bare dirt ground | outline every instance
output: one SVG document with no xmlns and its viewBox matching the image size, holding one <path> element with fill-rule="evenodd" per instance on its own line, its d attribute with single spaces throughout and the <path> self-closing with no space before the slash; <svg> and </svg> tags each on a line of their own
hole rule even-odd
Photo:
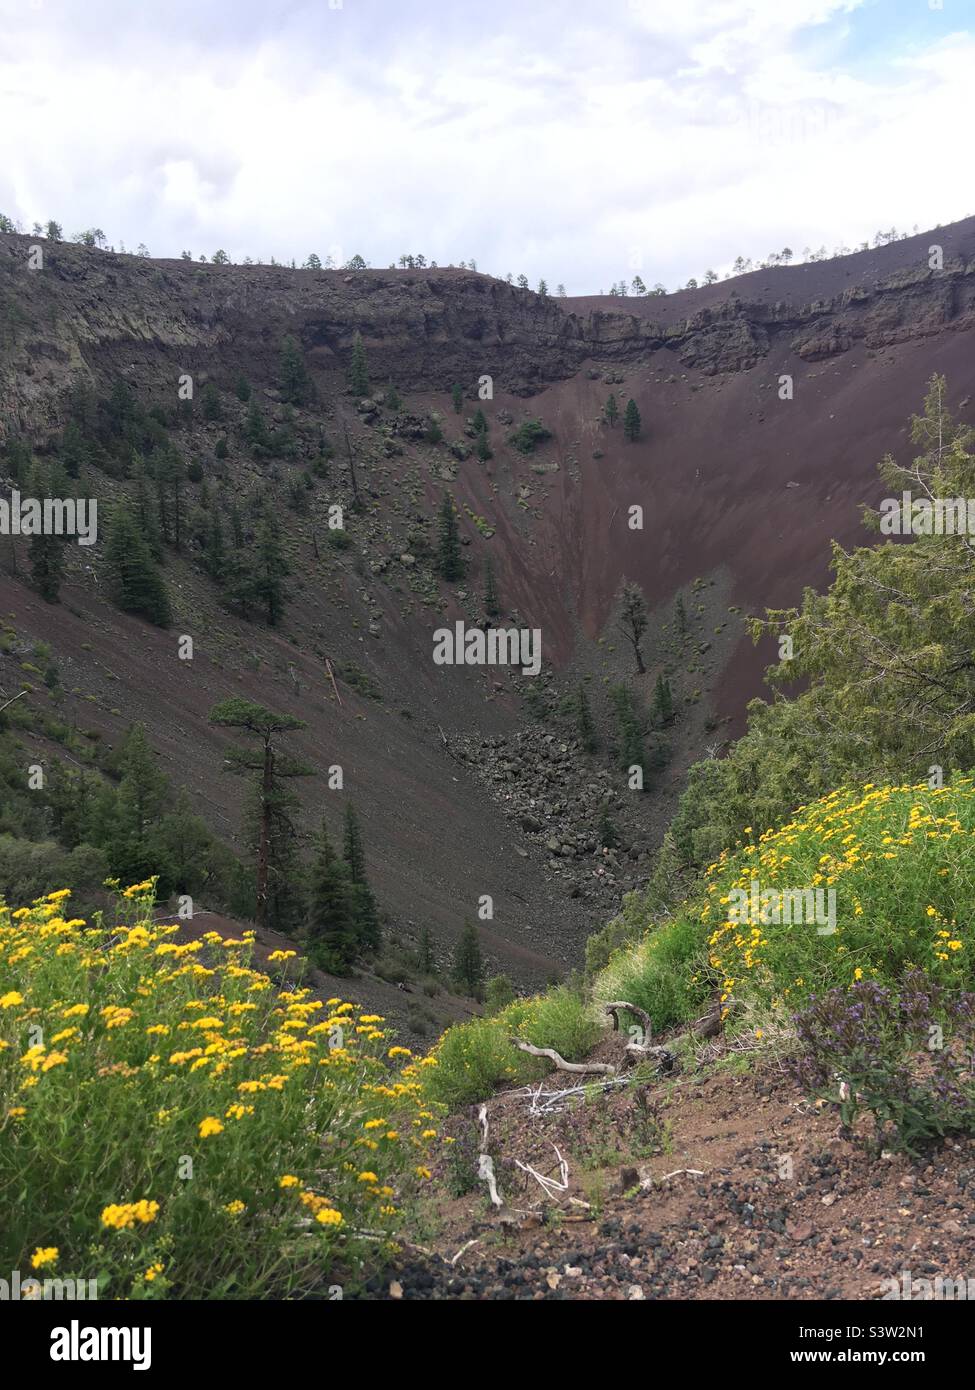
<svg viewBox="0 0 975 1390">
<path fill-rule="evenodd" d="M 840 1138 L 836 1110 L 810 1108 L 777 1066 L 744 1075 L 721 1069 L 595 1097 L 553 1116 L 531 1116 L 525 1093 L 510 1092 L 490 1102 L 492 1154 L 505 1208 L 493 1210 L 483 1185 L 428 1212 L 429 1232 L 416 1235 L 427 1253 L 411 1247 L 369 1291 L 370 1298 L 485 1300 L 877 1300 L 905 1269 L 916 1279 L 975 1277 L 975 1141 L 947 1142 L 921 1157 L 871 1156 L 862 1141 Z M 568 1188 L 551 1199 L 515 1159 L 558 1179 L 556 1147 L 569 1166 Z M 448 1129 L 469 1152 L 476 1125 L 474 1113 L 455 1117 Z M 543 1088 L 562 1088 L 578 1079 L 554 1072 Z"/>
</svg>

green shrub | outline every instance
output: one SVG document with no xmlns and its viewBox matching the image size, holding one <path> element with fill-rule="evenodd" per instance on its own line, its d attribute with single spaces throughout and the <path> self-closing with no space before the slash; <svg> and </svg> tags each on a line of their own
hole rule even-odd
<svg viewBox="0 0 975 1390">
<path fill-rule="evenodd" d="M 540 444 L 552 437 L 552 432 L 538 419 L 530 419 L 523 422 L 509 435 L 508 441 L 516 450 L 524 455 L 532 454 Z"/>
<path fill-rule="evenodd" d="M 709 997 L 710 987 L 705 971 L 706 949 L 702 925 L 687 914 L 677 916 L 648 933 L 637 945 L 614 955 L 593 985 L 594 999 L 599 1003 L 623 999 L 641 1007 L 649 1014 L 656 1032 L 696 1018 Z"/>
</svg>

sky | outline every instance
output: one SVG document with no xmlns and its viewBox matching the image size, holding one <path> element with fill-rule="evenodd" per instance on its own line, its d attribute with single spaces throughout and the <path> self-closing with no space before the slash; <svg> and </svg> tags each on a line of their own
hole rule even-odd
<svg viewBox="0 0 975 1390">
<path fill-rule="evenodd" d="M 598 293 L 623 277 L 676 287 L 712 268 L 723 275 L 738 255 L 759 259 L 782 248 L 855 246 L 882 230 L 923 231 L 975 213 L 970 185 L 975 0 L 40 0 L 38 0 L 0 0 L 0 211 L 25 225 L 56 218 L 67 235 L 97 225 L 115 246 L 147 245 L 152 256 L 211 253 L 302 263 L 310 252 L 385 266 L 409 251 L 445 265 L 475 258 L 479 270 L 564 284 L 569 294 Z"/>
</svg>

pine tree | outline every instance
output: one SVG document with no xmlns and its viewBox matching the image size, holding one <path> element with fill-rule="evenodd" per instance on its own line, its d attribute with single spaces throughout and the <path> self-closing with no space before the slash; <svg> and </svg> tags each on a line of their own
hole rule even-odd
<svg viewBox="0 0 975 1390">
<path fill-rule="evenodd" d="M 146 542 L 153 560 L 157 563 L 161 562 L 163 555 L 162 541 L 159 528 L 158 514 L 150 498 L 148 473 L 142 456 L 136 452 L 133 456 L 132 470 L 133 482 L 132 509 L 135 522 Z"/>
<path fill-rule="evenodd" d="M 455 953 L 453 972 L 453 978 L 458 987 L 471 997 L 477 997 L 483 984 L 484 972 L 481 950 L 476 927 L 466 919 Z"/>
<path fill-rule="evenodd" d="M 146 539 L 138 527 L 127 505 L 120 502 L 112 513 L 104 558 L 112 600 L 124 611 L 140 614 L 159 627 L 167 627 L 170 620 L 169 602 L 164 581 L 153 559 Z"/>
<path fill-rule="evenodd" d="M 349 391 L 354 395 L 361 398 L 369 393 L 369 380 L 366 354 L 360 333 L 356 331 L 353 337 L 351 357 L 348 372 L 348 381 Z"/>
<path fill-rule="evenodd" d="M 614 393 L 610 393 L 604 408 L 604 416 L 611 428 L 614 427 L 619 415 L 618 405 Z"/>
<path fill-rule="evenodd" d="M 463 388 L 458 384 L 454 384 L 452 388 L 452 401 L 454 412 L 460 414 L 463 408 Z"/>
<path fill-rule="evenodd" d="M 280 529 L 274 511 L 266 504 L 257 527 L 253 564 L 250 571 L 248 595 L 252 602 L 263 607 L 267 624 L 274 627 L 281 617 L 287 597 L 283 581 L 290 571 L 282 546 Z"/>
<path fill-rule="evenodd" d="M 446 581 L 454 581 L 462 579 L 465 571 L 461 548 L 458 524 L 453 500 L 445 491 L 440 512 L 439 540 L 437 559 L 437 570 Z"/>
<path fill-rule="evenodd" d="M 318 839 L 315 857 L 310 873 L 308 922 L 307 927 L 308 955 L 316 965 L 334 974 L 343 975 L 350 974 L 356 957 L 356 934 L 352 905 L 352 890 L 347 867 L 339 858 L 332 847 L 323 817 Z"/>
<path fill-rule="evenodd" d="M 490 1017 L 497 1015 L 514 1002 L 516 995 L 514 988 L 509 978 L 504 973 L 490 978 L 486 984 L 484 992 L 484 1010 L 485 1016 Z"/>
<path fill-rule="evenodd" d="M 241 373 L 238 377 L 235 387 L 235 393 L 238 399 L 243 403 L 247 403 L 251 397 L 251 388 L 249 383 L 246 378 Z"/>
<path fill-rule="evenodd" d="M 417 967 L 420 974 L 428 976 L 433 975 L 437 969 L 433 946 L 432 938 L 429 927 L 425 925 L 422 929 L 417 957 Z"/>
<path fill-rule="evenodd" d="M 203 564 L 206 571 L 216 583 L 222 584 L 226 577 L 227 554 L 219 511 L 214 508 L 208 511 L 207 527 L 204 542 Z"/>
<path fill-rule="evenodd" d="M 394 384 L 390 383 L 388 387 L 385 399 L 385 403 L 388 409 L 395 411 L 399 411 L 402 407 L 402 401 L 398 391 Z"/>
<path fill-rule="evenodd" d="M 603 801 L 600 806 L 597 834 L 601 846 L 612 849 L 617 846 L 619 842 L 617 830 L 609 814 L 609 806 L 607 801 Z"/>
<path fill-rule="evenodd" d="M 253 702 L 234 697 L 217 704 L 210 710 L 209 721 L 214 724 L 238 730 L 258 743 L 232 744 L 226 761 L 229 770 L 242 774 L 257 773 L 254 797 L 256 884 L 256 920 L 260 927 L 275 925 L 273 899 L 270 885 L 272 878 L 284 880 L 291 866 L 294 835 L 291 806 L 281 780 L 310 775 L 310 770 L 279 747 L 278 735 L 305 728 L 304 722 L 292 716 L 276 713 Z"/>
<path fill-rule="evenodd" d="M 491 559 L 487 558 L 485 562 L 484 581 L 484 591 L 483 600 L 485 613 L 490 619 L 499 616 L 501 609 Z"/>
<path fill-rule="evenodd" d="M 72 478 L 79 477 L 83 466 L 90 462 L 90 450 L 83 432 L 77 422 L 72 420 L 65 427 L 62 433 L 60 448 L 60 457 L 68 476 Z"/>
<path fill-rule="evenodd" d="M 617 716 L 617 756 L 619 765 L 624 771 L 635 765 L 643 769 L 645 763 L 644 733 L 643 722 L 638 712 L 631 691 L 625 685 L 617 685 L 611 693 Z"/>
<path fill-rule="evenodd" d="M 641 430 L 641 417 L 634 399 L 630 398 L 627 403 L 624 413 L 623 424 L 624 437 L 630 442 L 634 442 L 639 438 Z"/>
<path fill-rule="evenodd" d="M 271 442 L 263 413 L 260 408 L 256 399 L 251 399 L 244 429 L 244 436 L 252 451 L 258 456 L 264 454 L 270 447 Z"/>
<path fill-rule="evenodd" d="M 651 718 L 658 727 L 666 725 L 673 719 L 674 713 L 673 695 L 669 680 L 661 674 L 657 678 L 651 708 Z"/>
<path fill-rule="evenodd" d="M 472 418 L 472 427 L 475 433 L 487 432 L 488 428 L 488 421 L 483 410 L 479 405 Z"/>
<path fill-rule="evenodd" d="M 45 533 L 41 531 L 30 536 L 28 547 L 29 565 L 33 584 L 43 599 L 50 603 L 57 603 L 65 572 L 64 537 L 52 532 Z M 35 468 L 30 481 L 31 496 L 39 500 L 58 494 L 59 490 L 50 473 L 45 473 L 39 468 Z"/>
<path fill-rule="evenodd" d="M 372 951 L 378 950 L 381 944 L 381 930 L 377 905 L 366 875 L 365 858 L 360 828 L 352 800 L 346 803 L 343 854 L 352 887 L 352 908 L 357 941 L 360 949 Z"/>
<path fill-rule="evenodd" d="M 280 358 L 280 378 L 282 399 L 286 402 L 299 406 L 307 403 L 312 397 L 312 385 L 298 341 L 291 335 L 287 335 L 282 342 Z"/>
<path fill-rule="evenodd" d="M 576 708 L 576 728 L 578 737 L 584 749 L 589 752 L 594 752 L 598 746 L 598 741 L 596 729 L 588 699 L 584 687 L 580 684 L 577 689 Z"/>
<path fill-rule="evenodd" d="M 490 447 L 486 430 L 482 430 L 477 432 L 474 445 L 475 455 L 481 462 L 485 462 L 492 457 L 492 451 Z"/>
<path fill-rule="evenodd" d="M 620 630 L 632 645 L 639 673 L 643 675 L 645 671 L 640 644 L 648 625 L 648 619 L 644 595 L 639 586 L 628 581 L 623 584 L 621 592 L 621 619 Z"/>
<path fill-rule="evenodd" d="M 218 391 L 211 381 L 204 385 L 201 395 L 202 412 L 204 420 L 211 422 L 219 421 L 222 417 L 222 408 Z"/>
<path fill-rule="evenodd" d="M 114 870 L 129 882 L 136 882 L 157 871 L 159 866 L 154 863 L 154 830 L 163 812 L 170 782 L 158 767 L 156 757 L 148 742 L 144 726 L 137 723 L 129 728 L 119 754 L 118 766 L 121 776 L 115 800 L 115 823 L 113 841 L 108 850 Z"/>
</svg>

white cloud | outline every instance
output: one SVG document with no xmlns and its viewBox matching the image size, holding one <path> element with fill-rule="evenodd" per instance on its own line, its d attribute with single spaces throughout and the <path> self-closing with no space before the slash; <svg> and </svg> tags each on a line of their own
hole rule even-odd
<svg viewBox="0 0 975 1390">
<path fill-rule="evenodd" d="M 503 1 L 486 9 L 425 0 L 345 0 L 341 11 L 297 0 L 196 5 L 188 0 L 147 0 L 138 6 L 103 0 L 74 8 L 46 0 L 37 9 L 9 0 L 0 63 L 0 128 L 8 133 L 0 173 L 0 209 L 29 223 L 55 216 L 70 232 L 94 224 L 130 247 L 144 240 L 157 256 L 216 250 L 288 260 L 337 247 L 384 265 L 408 249 L 444 262 L 477 256 L 480 268 L 565 282 L 571 293 L 595 292 L 626 273 L 674 284 L 776 247 L 859 242 L 881 227 L 942 224 L 969 213 L 956 136 L 968 127 L 975 40 L 937 21 L 903 39 L 888 30 L 883 62 L 849 42 L 869 0 L 636 0 L 594 7 Z"/>
</svg>

